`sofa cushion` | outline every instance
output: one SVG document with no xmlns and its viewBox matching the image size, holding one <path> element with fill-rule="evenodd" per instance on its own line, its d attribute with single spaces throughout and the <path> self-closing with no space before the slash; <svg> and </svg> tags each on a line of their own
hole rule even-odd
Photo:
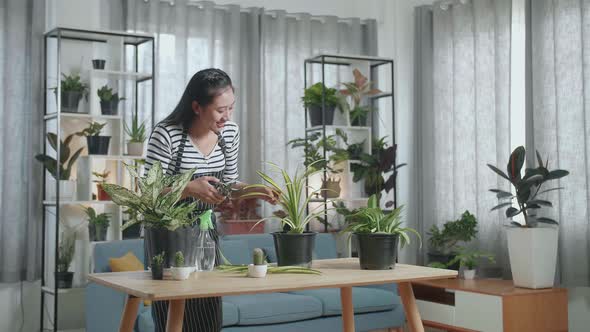
<svg viewBox="0 0 590 332">
<path fill-rule="evenodd" d="M 320 317 L 322 314 L 322 302 L 313 297 L 284 293 L 273 293 L 271 294 L 258 294 L 234 296 L 228 296 L 223 298 L 223 302 L 228 302 L 236 305 L 238 309 L 239 320 L 237 325 L 253 325 L 264 324 L 283 323 Z"/>
<path fill-rule="evenodd" d="M 144 252 L 143 239 L 134 239 L 132 240 L 111 241 L 105 242 L 101 242 L 94 244 L 93 255 L 93 272 L 98 273 L 107 272 L 111 272 L 109 265 L 109 258 L 120 257 L 131 251 L 140 261 L 144 263 Z"/>
<path fill-rule="evenodd" d="M 396 294 L 389 291 L 381 289 L 365 287 L 353 287 L 353 292 L 352 296 L 353 302 L 353 306 L 355 314 L 392 310 L 401 304 L 399 298 Z M 322 302 L 323 316 L 341 315 L 340 289 L 330 288 L 306 290 L 290 292 L 290 294 L 294 294 L 314 297 Z"/>
<path fill-rule="evenodd" d="M 145 307 L 139 312 L 137 323 L 138 331 L 145 332 L 153 332 L 155 328 L 150 307 Z M 222 303 L 223 323 L 223 327 L 227 326 L 236 325 L 238 322 L 238 311 L 237 306 L 229 302 L 223 301 Z"/>
<path fill-rule="evenodd" d="M 120 257 L 113 257 L 109 258 L 109 266 L 112 272 L 117 272 L 138 271 L 142 271 L 145 269 L 143 264 L 130 250 L 128 253 Z"/>
<path fill-rule="evenodd" d="M 221 242 L 220 247 L 222 255 L 232 264 L 247 264 L 251 263 L 251 253 L 248 247 L 248 243 L 244 240 L 227 240 Z"/>
</svg>

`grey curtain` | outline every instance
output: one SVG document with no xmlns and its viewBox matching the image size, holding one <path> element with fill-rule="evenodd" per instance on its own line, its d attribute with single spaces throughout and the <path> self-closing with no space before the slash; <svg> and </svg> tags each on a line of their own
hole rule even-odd
<svg viewBox="0 0 590 332">
<path fill-rule="evenodd" d="M 42 106 L 43 38 L 45 10 L 43 1 L 2 0 L 0 4 L 0 88 L 0 157 L 0 234 L 0 282 L 15 282 L 21 280 L 35 280 L 41 276 L 40 262 L 42 209 L 40 184 L 42 180 L 42 166 L 34 160 L 34 155 L 42 150 Z"/>
<path fill-rule="evenodd" d="M 558 1 L 536 0 L 531 2 L 532 69 L 533 113 L 532 119 L 534 147 L 545 157 L 549 158 L 550 168 L 560 168 L 570 170 L 570 175 L 562 179 L 556 184 L 566 189 L 546 196 L 555 206 L 551 209 L 547 209 L 548 217 L 553 218 L 559 222 L 559 239 L 558 272 L 562 284 L 569 286 L 588 286 L 590 282 L 590 225 L 589 221 L 590 187 L 590 31 L 590 1 Z"/>
<path fill-rule="evenodd" d="M 426 233 L 433 224 L 441 225 L 447 221 L 457 219 L 463 211 L 468 210 L 477 216 L 479 225 L 479 239 L 472 245 L 478 249 L 495 253 L 498 264 L 506 271 L 508 267 L 507 250 L 503 226 L 507 221 L 501 212 L 490 212 L 497 199 L 487 190 L 491 188 L 508 189 L 508 185 L 489 170 L 485 164 L 506 164 L 510 151 L 509 141 L 510 33 L 511 2 L 507 0 L 474 0 L 463 4 L 457 1 L 445 7 L 437 3 L 430 7 L 419 7 L 416 11 L 416 44 L 417 50 L 416 79 L 416 140 L 418 144 L 417 159 L 414 164 L 419 168 L 416 179 L 417 189 L 415 197 L 418 203 L 416 226 L 427 240 Z M 428 248 L 426 242 L 423 251 L 417 250 L 418 262 L 424 263 Z"/>
</svg>

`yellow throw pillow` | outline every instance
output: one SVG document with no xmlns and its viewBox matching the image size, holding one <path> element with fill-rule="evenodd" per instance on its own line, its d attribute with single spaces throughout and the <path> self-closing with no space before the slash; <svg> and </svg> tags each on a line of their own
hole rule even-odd
<svg viewBox="0 0 590 332">
<path fill-rule="evenodd" d="M 112 272 L 116 272 L 139 271 L 144 271 L 144 265 L 131 251 L 121 257 L 117 258 L 109 258 L 109 265 Z M 144 305 L 146 306 L 151 305 L 151 300 L 144 300 Z"/>
</svg>

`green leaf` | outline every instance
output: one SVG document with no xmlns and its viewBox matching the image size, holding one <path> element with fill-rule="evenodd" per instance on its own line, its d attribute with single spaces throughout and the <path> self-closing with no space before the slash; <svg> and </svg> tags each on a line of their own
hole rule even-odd
<svg viewBox="0 0 590 332">
<path fill-rule="evenodd" d="M 525 149 L 523 146 L 519 146 L 511 154 L 509 162 L 507 166 L 507 171 L 511 181 L 513 181 L 520 178 L 520 173 L 525 161 Z"/>
<path fill-rule="evenodd" d="M 551 207 L 553 206 L 551 202 L 546 200 L 542 200 L 536 199 L 537 200 L 532 200 L 527 202 L 527 205 L 534 204 L 538 204 L 538 205 Z"/>
<path fill-rule="evenodd" d="M 538 165 L 538 167 L 543 167 L 543 161 L 540 154 L 538 150 L 537 149 L 536 154 Z"/>
<path fill-rule="evenodd" d="M 490 211 L 493 211 L 507 206 L 511 206 L 513 204 L 510 202 L 505 202 L 507 203 L 502 203 L 492 208 Z"/>
<path fill-rule="evenodd" d="M 487 164 L 488 167 L 493 171 L 502 177 L 510 181 L 510 179 L 506 174 L 496 167 L 490 164 Z"/>
<path fill-rule="evenodd" d="M 511 218 L 519 214 L 521 211 L 513 207 L 509 207 L 506 211 L 506 217 Z"/>
<path fill-rule="evenodd" d="M 550 171 L 547 177 L 547 180 L 553 180 L 561 178 L 566 176 L 570 173 L 568 171 L 559 169 L 557 170 Z"/>
<path fill-rule="evenodd" d="M 550 224 L 558 225 L 558 222 L 550 218 L 542 217 L 538 218 L 536 218 L 537 223 L 538 222 Z"/>
</svg>

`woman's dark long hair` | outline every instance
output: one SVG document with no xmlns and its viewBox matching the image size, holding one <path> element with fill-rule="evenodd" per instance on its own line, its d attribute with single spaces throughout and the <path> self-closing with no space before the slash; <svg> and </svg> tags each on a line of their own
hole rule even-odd
<svg viewBox="0 0 590 332">
<path fill-rule="evenodd" d="M 208 106 L 216 96 L 220 95 L 228 88 L 234 89 L 230 77 L 223 70 L 212 68 L 208 68 L 200 71 L 193 75 L 186 87 L 184 92 L 179 102 L 175 108 L 162 122 L 168 124 L 182 125 L 183 129 L 188 129 L 191 125 L 195 116 L 196 116 L 192 108 L 192 102 L 195 101 L 202 107 Z"/>
</svg>

